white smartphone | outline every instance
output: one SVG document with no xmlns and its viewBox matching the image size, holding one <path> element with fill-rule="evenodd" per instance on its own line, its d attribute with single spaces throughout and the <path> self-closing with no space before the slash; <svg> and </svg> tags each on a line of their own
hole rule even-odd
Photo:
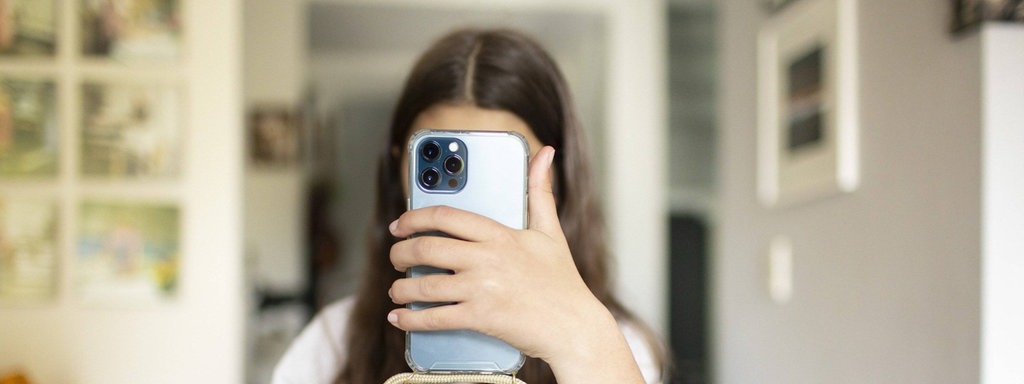
<svg viewBox="0 0 1024 384">
<path fill-rule="evenodd" d="M 430 206 L 445 205 L 483 215 L 511 228 L 524 229 L 527 224 L 527 169 L 529 148 L 524 136 L 514 132 L 423 130 L 412 135 L 408 149 L 410 195 L 407 207 L 414 209 Z M 521 352 L 499 339 L 469 330 L 408 332 L 406 342 L 406 361 L 415 372 L 478 373 L 482 372 L 512 374 L 519 370 L 526 358 Z M 408 276 L 415 277 L 427 274 L 453 272 L 428 266 L 409 268 Z M 408 304 L 409 309 L 418 310 L 451 303 L 419 303 Z M 436 232 L 417 235 L 447 236 Z"/>
</svg>

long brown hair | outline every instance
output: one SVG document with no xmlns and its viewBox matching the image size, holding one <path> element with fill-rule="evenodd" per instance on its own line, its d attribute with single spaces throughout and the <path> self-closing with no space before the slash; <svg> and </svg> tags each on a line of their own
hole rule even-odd
<svg viewBox="0 0 1024 384">
<path fill-rule="evenodd" d="M 453 32 L 436 42 L 418 61 L 407 79 L 392 118 L 388 143 L 381 149 L 378 172 L 378 201 L 369 232 L 369 258 L 349 325 L 348 357 L 338 382 L 357 384 L 382 383 L 390 376 L 409 370 L 404 358 L 404 333 L 386 322 L 386 314 L 397 306 L 386 296 L 391 284 L 403 275 L 395 271 L 389 260 L 389 249 L 397 240 L 387 231 L 387 225 L 404 213 L 405 203 L 400 170 L 403 150 L 413 122 L 422 111 L 434 105 L 444 103 L 464 103 L 482 108 L 508 111 L 519 117 L 530 127 L 542 144 L 556 148 L 554 163 L 556 185 L 554 190 L 562 227 L 580 275 L 596 297 L 619 319 L 635 319 L 611 294 L 607 265 L 608 261 L 604 223 L 595 194 L 589 161 L 581 130 L 566 83 L 555 63 L 540 45 L 522 34 L 507 30 L 480 30 L 468 29 Z M 539 359 L 529 358 L 517 376 L 532 384 L 556 383 L 550 367 Z"/>
</svg>

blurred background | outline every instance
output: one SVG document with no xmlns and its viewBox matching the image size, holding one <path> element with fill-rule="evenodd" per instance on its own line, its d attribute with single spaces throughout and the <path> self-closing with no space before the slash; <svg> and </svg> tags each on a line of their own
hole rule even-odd
<svg viewBox="0 0 1024 384">
<path fill-rule="evenodd" d="M 1024 383 L 1024 122 L 1024 7 L 1020 1 L 692 0 L 593 1 L 351 0 L 0 0 L 0 379 L 24 376 L 34 383 L 268 382 L 274 366 L 293 338 L 321 307 L 353 293 L 361 279 L 368 219 L 372 213 L 376 160 L 398 93 L 415 58 L 435 39 L 456 27 L 512 27 L 533 35 L 555 56 L 569 82 L 594 155 L 600 197 L 608 220 L 617 294 L 673 349 L 673 383 Z"/>
</svg>

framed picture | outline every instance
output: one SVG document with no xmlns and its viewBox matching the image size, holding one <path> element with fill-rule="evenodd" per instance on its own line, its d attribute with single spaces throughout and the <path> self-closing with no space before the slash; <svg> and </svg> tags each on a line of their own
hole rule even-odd
<svg viewBox="0 0 1024 384">
<path fill-rule="evenodd" d="M 117 60 L 160 60 L 177 59 L 181 53 L 182 22 L 180 0 L 80 0 L 81 47 L 83 56 L 109 58 Z"/>
<path fill-rule="evenodd" d="M 764 26 L 759 36 L 758 115 L 758 197 L 768 207 L 794 204 L 856 189 L 859 182 L 858 157 L 858 123 L 856 55 L 856 5 L 854 0 L 804 0 L 793 4 Z"/>
<path fill-rule="evenodd" d="M 74 267 L 75 289 L 84 302 L 108 304 L 143 304 L 159 302 L 173 298 L 177 290 L 179 257 L 180 212 L 178 207 L 172 203 L 147 202 L 83 201 L 78 208 L 77 239 L 75 245 L 76 258 Z"/>
<path fill-rule="evenodd" d="M 250 109 L 248 120 L 248 142 L 251 164 L 260 167 L 277 167 L 298 165 L 301 160 L 302 139 L 301 135 L 302 121 L 294 109 L 286 106 L 261 106 Z"/>
<path fill-rule="evenodd" d="M 181 95 L 178 88 L 169 84 L 149 83 L 112 83 L 86 82 L 82 87 L 81 172 L 83 176 L 115 178 L 170 177 L 179 175 L 181 165 L 182 117 Z"/>
<path fill-rule="evenodd" d="M 784 7 L 796 0 L 760 0 L 765 9 L 773 12 L 781 10 Z"/>
<path fill-rule="evenodd" d="M 59 249 L 57 242 L 57 212 L 56 203 L 52 200 L 36 198 L 17 198 L 0 196 L 0 302 L 46 301 L 55 297 L 58 255 Z"/>
<path fill-rule="evenodd" d="M 0 75 L 0 177 L 27 176 L 55 176 L 58 168 L 59 130 L 55 100 L 55 83 L 51 80 L 32 78 L 20 78 Z"/>
<path fill-rule="evenodd" d="M 0 0 L 0 57 L 54 57 L 56 49 L 56 18 L 57 12 L 54 0 Z"/>
<path fill-rule="evenodd" d="M 1024 0 L 952 0 L 953 8 L 951 24 L 951 30 L 955 33 L 963 32 L 979 25 L 984 20 L 1018 22 L 1024 22 Z"/>
</svg>

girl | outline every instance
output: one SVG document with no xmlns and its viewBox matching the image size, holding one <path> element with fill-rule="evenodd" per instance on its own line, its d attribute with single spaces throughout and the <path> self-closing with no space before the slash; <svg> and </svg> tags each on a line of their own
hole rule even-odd
<svg viewBox="0 0 1024 384">
<path fill-rule="evenodd" d="M 410 371 L 404 359 L 405 331 L 469 329 L 497 337 L 523 351 L 529 358 L 516 376 L 531 384 L 562 383 L 636 383 L 661 381 L 664 353 L 649 331 L 613 297 L 608 279 L 608 258 L 603 225 L 582 134 L 565 81 L 553 60 L 537 43 L 519 33 L 506 30 L 460 30 L 440 39 L 419 59 L 408 78 L 393 115 L 388 142 L 380 156 L 376 213 L 371 223 L 369 259 L 359 293 L 326 307 L 295 341 L 276 368 L 275 383 L 334 382 L 356 384 L 382 383 L 393 374 Z M 413 131 L 428 129 L 516 131 L 526 137 L 530 147 L 528 229 L 515 231 L 479 215 L 446 207 L 432 207 L 404 212 L 408 193 L 406 144 Z M 404 269 L 417 265 L 429 265 L 456 271 L 454 275 L 405 278 Z M 403 305 L 413 301 L 458 303 L 419 311 L 406 310 Z M 424 237 L 408 238 L 412 233 L 442 231 L 456 238 Z"/>
</svg>

